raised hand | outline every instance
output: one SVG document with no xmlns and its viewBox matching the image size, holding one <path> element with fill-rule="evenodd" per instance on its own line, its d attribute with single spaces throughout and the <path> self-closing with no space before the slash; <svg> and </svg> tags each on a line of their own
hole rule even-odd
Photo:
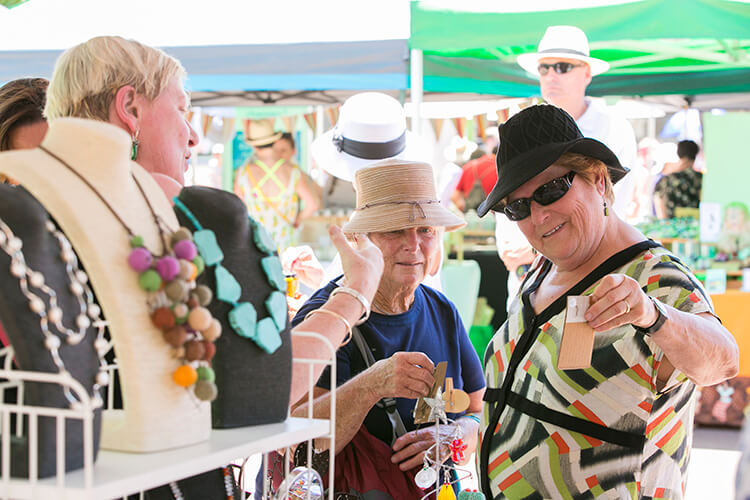
<svg viewBox="0 0 750 500">
<path fill-rule="evenodd" d="M 364 295 L 371 302 L 379 285 L 383 270 L 383 260 L 381 251 L 370 240 L 366 234 L 356 234 L 352 235 L 353 242 L 349 242 L 339 226 L 331 225 L 329 229 L 329 235 L 341 258 L 347 286 L 354 288 Z"/>
</svg>

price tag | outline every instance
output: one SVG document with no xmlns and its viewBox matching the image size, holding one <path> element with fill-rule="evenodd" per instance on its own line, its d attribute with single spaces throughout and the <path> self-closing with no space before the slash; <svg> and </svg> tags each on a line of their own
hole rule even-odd
<svg viewBox="0 0 750 500">
<path fill-rule="evenodd" d="M 584 315 L 590 304 L 590 296 L 567 296 L 566 319 L 559 350 L 557 368 L 563 370 L 589 368 L 591 361 L 595 332 L 584 319 Z"/>
</svg>

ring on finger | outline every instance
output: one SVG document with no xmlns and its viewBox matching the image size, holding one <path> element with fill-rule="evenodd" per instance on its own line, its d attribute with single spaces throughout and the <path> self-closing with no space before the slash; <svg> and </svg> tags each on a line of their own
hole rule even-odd
<svg viewBox="0 0 750 500">
<path fill-rule="evenodd" d="M 626 309 L 624 314 L 628 314 L 629 313 L 631 309 L 629 303 L 626 301 L 622 301 L 625 303 Z"/>
</svg>

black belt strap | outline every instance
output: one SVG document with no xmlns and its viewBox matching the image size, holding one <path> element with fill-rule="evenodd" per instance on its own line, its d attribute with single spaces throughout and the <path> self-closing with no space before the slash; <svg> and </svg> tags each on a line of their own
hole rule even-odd
<svg viewBox="0 0 750 500">
<path fill-rule="evenodd" d="M 635 450 L 642 450 L 646 440 L 644 435 L 610 428 L 599 424 L 548 408 L 540 404 L 529 400 L 511 391 L 506 398 L 507 405 L 538 420 L 552 424 L 599 440 Z"/>
</svg>

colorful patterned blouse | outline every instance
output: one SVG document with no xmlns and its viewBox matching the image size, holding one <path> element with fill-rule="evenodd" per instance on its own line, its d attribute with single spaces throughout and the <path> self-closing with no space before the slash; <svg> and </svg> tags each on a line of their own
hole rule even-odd
<svg viewBox="0 0 750 500">
<path fill-rule="evenodd" d="M 528 297 L 550 269 L 551 263 L 540 256 L 535 263 L 517 298 L 511 306 L 508 320 L 494 336 L 485 353 L 485 373 L 489 396 L 497 395 L 511 363 L 516 363 L 515 375 L 508 381 L 508 391 L 496 425 L 490 420 L 496 404 L 485 404 L 482 421 L 482 434 L 487 456 L 486 466 L 480 465 L 480 476 L 494 499 L 601 498 L 634 499 L 683 499 L 692 435 L 695 385 L 677 370 L 663 388 L 657 387 L 657 371 L 665 353 L 649 338 L 638 334 L 631 325 L 596 334 L 591 367 L 584 369 L 559 371 L 556 366 L 565 314 L 566 296 L 561 297 L 539 315 L 534 314 Z M 693 313 L 712 311 L 710 299 L 689 270 L 673 255 L 652 241 L 645 241 L 620 252 L 603 264 L 570 290 L 567 295 L 590 295 L 606 273 L 623 273 L 637 280 L 647 294 L 682 311 Z M 494 435 L 484 434 L 489 425 L 496 429 Z M 531 335 L 522 338 L 527 324 Z M 519 348 L 515 359 L 510 357 Z"/>
<path fill-rule="evenodd" d="M 261 223 L 270 234 L 278 246 L 280 254 L 287 248 L 297 243 L 297 230 L 293 225 L 299 209 L 299 199 L 297 193 L 297 185 L 301 177 L 301 172 L 298 167 L 293 168 L 287 185 L 283 184 L 275 173 L 284 163 L 283 158 L 270 167 L 256 158 L 251 158 L 250 162 L 238 171 L 235 178 L 234 191 L 247 205 L 249 216 Z M 266 182 L 273 182 L 278 187 L 278 194 L 270 197 L 264 193 L 263 188 Z M 250 169 L 253 164 L 257 165 L 263 170 L 264 174 L 260 179 L 255 179 Z"/>
</svg>

